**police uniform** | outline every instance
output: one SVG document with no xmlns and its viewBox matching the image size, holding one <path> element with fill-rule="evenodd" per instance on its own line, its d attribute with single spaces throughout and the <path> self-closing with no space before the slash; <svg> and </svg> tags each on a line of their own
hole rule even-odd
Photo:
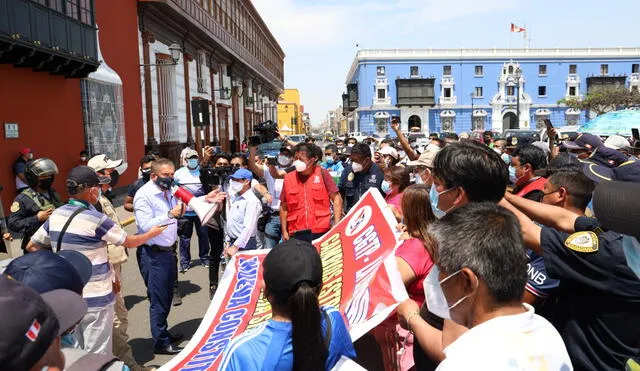
<svg viewBox="0 0 640 371">
<path fill-rule="evenodd" d="M 351 165 L 348 165 L 342 173 L 340 180 L 339 187 L 340 193 L 345 197 L 344 208 L 347 213 L 360 199 L 369 188 L 377 188 L 382 194 L 381 185 L 385 175 L 377 164 L 373 163 L 372 164 L 368 171 L 354 172 Z"/>
<path fill-rule="evenodd" d="M 45 194 L 42 194 L 30 187 L 21 192 L 15 199 L 10 208 L 11 213 L 8 218 L 8 225 L 10 230 L 23 234 L 21 246 L 24 251 L 31 237 L 44 222 L 40 221 L 37 217 L 38 212 L 62 206 L 64 204 L 60 199 L 58 193 L 51 189 Z"/>
<path fill-rule="evenodd" d="M 627 265 L 622 244 L 622 235 L 612 231 L 604 231 L 596 219 L 585 217 L 578 217 L 575 223 L 576 234 L 568 234 L 546 227 L 542 228 L 540 237 L 546 270 L 550 276 L 560 281 L 554 315 L 552 322 L 563 337 L 573 365 L 576 370 L 603 370 L 624 369 L 624 363 L 631 357 L 637 356 L 640 351 L 638 332 L 640 328 L 640 280 Z"/>
</svg>

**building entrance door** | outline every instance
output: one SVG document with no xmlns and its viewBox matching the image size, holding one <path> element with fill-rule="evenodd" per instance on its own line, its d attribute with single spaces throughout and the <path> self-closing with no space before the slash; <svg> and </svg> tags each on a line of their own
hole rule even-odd
<svg viewBox="0 0 640 371">
<path fill-rule="evenodd" d="M 421 131 L 421 121 L 420 117 L 416 115 L 413 115 L 409 117 L 408 122 L 408 128 L 409 132 L 416 131 Z M 415 128 L 417 129 L 412 129 Z"/>
<path fill-rule="evenodd" d="M 503 117 L 503 128 L 507 129 L 519 129 L 519 127 L 517 117 L 515 113 L 511 112 L 506 112 Z"/>
</svg>

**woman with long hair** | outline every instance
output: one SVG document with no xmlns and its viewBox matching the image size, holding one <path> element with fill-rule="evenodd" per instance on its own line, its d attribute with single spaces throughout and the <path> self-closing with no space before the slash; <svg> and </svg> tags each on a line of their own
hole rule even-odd
<svg viewBox="0 0 640 371">
<path fill-rule="evenodd" d="M 399 166 L 392 166 L 384 169 L 384 179 L 381 185 L 382 190 L 386 193 L 385 200 L 390 208 L 398 220 L 402 220 L 402 212 L 401 203 L 403 191 L 410 185 L 410 174 L 407 168 Z"/>
<path fill-rule="evenodd" d="M 402 194 L 401 206 L 406 230 L 401 236 L 402 243 L 396 251 L 396 261 L 404 284 L 411 299 L 421 305 L 426 301 L 422 282 L 434 265 L 433 253 L 434 249 L 433 242 L 427 231 L 429 224 L 435 220 L 435 216 L 431 208 L 429 194 L 431 189 L 423 183 L 407 187 Z M 414 365 L 413 351 L 418 347 L 414 347 L 414 337 L 410 332 L 401 328 L 396 317 L 392 317 L 377 328 L 375 334 L 382 351 L 386 370 L 411 370 Z"/>
<path fill-rule="evenodd" d="M 317 250 L 309 243 L 295 239 L 291 239 L 276 246 L 268 253 L 263 263 L 264 293 L 272 308 L 272 318 L 255 329 L 235 338 L 226 347 L 220 370 L 263 371 L 280 370 L 311 371 L 330 370 L 343 355 L 352 359 L 356 356 L 351 339 L 342 316 L 334 307 L 320 307 L 318 298 L 322 285 L 322 263 Z"/>
</svg>

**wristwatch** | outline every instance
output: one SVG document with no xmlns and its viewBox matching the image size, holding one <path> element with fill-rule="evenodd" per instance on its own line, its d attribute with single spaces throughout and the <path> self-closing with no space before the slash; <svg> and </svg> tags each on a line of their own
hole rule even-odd
<svg viewBox="0 0 640 371">
<path fill-rule="evenodd" d="M 172 215 L 171 211 L 167 211 L 169 212 L 167 214 L 169 219 L 172 219 L 176 218 Z"/>
</svg>

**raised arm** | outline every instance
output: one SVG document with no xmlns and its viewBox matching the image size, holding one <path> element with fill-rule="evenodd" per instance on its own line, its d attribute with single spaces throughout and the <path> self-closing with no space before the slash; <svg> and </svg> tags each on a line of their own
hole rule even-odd
<svg viewBox="0 0 640 371">
<path fill-rule="evenodd" d="M 552 228 L 568 233 L 575 233 L 575 222 L 579 215 L 558 206 L 548 205 L 533 201 L 508 193 L 505 195 L 505 199 L 512 205 L 528 217 L 535 221 Z"/>
<path fill-rule="evenodd" d="M 400 129 L 400 122 L 394 119 L 391 123 L 391 127 L 396 134 L 399 140 L 400 144 L 404 150 L 408 158 L 412 161 L 417 160 L 419 156 L 415 152 L 411 146 L 407 139 L 403 134 Z"/>
<path fill-rule="evenodd" d="M 257 164 L 255 160 L 256 153 L 258 148 L 254 146 L 249 147 L 248 166 L 249 170 L 251 171 L 259 177 L 262 178 L 264 177 L 264 170 L 262 166 Z"/>
</svg>

